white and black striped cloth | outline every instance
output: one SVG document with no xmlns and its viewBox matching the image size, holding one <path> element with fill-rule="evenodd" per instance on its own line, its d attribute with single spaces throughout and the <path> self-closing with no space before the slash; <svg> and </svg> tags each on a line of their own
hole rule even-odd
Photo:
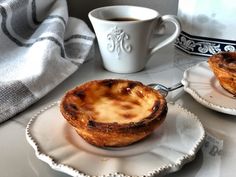
<svg viewBox="0 0 236 177">
<path fill-rule="evenodd" d="M 81 64 L 86 60 L 91 52 L 95 37 L 86 24 L 81 20 L 74 18 L 68 16 L 66 0 L 0 0 L 0 84 L 0 122 L 7 120 L 41 98 L 65 79 L 78 69 Z"/>
</svg>

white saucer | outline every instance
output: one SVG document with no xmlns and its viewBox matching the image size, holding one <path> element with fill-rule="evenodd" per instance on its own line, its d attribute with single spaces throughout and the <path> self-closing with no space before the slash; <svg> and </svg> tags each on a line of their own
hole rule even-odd
<svg viewBox="0 0 236 177">
<path fill-rule="evenodd" d="M 234 115 L 236 115 L 236 97 L 233 95 L 229 93 L 221 87 L 218 81 L 211 70 L 210 69 L 207 62 L 202 62 L 190 68 L 185 71 L 183 76 L 182 83 L 184 86 L 184 90 L 190 94 L 197 101 L 203 105 L 211 109 L 224 113 Z"/>
<path fill-rule="evenodd" d="M 54 103 L 38 113 L 31 120 L 27 126 L 26 131 L 26 138 L 35 151 L 38 158 L 47 163 L 54 169 L 68 174 L 72 176 L 149 176 L 165 174 L 179 170 L 184 164 L 194 159 L 196 154 L 204 139 L 205 133 L 203 126 L 195 115 L 177 105 L 172 104 L 168 104 L 168 113 L 166 119 L 160 128 L 159 128 L 150 136 L 144 140 L 129 146 L 121 148 L 100 148 L 90 145 L 80 138 L 74 130 L 65 120 L 60 113 L 58 103 Z"/>
</svg>

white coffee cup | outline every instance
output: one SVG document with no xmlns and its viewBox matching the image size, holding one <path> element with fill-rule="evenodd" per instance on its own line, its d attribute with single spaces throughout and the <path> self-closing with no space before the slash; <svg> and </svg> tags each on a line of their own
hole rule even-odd
<svg viewBox="0 0 236 177">
<path fill-rule="evenodd" d="M 112 72 L 121 73 L 131 73 L 139 71 L 143 69 L 151 56 L 161 48 L 174 41 L 178 36 L 181 30 L 180 24 L 176 16 L 172 15 L 166 15 L 162 16 L 155 10 L 143 7 L 133 6 L 120 5 L 118 6 L 108 6 L 95 9 L 91 11 L 88 15 L 94 29 L 97 39 L 104 66 L 108 70 Z M 150 48 L 150 44 L 153 33 L 159 29 L 165 22 L 172 22 L 175 26 L 175 31 L 170 36 L 154 46 L 155 47 Z"/>
</svg>

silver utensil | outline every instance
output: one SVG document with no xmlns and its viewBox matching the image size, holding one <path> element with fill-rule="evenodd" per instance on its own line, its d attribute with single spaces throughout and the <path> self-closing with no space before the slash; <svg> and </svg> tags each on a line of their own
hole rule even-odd
<svg viewBox="0 0 236 177">
<path fill-rule="evenodd" d="M 166 97 L 170 91 L 172 91 L 182 87 L 184 85 L 180 82 L 170 87 L 167 87 L 161 84 L 156 83 L 148 84 L 148 86 L 153 88 L 159 91 L 162 95 Z"/>
</svg>

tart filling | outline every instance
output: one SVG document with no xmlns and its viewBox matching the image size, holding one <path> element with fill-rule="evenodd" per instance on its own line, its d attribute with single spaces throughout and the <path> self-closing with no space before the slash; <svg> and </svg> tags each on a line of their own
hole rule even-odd
<svg viewBox="0 0 236 177">
<path fill-rule="evenodd" d="M 219 53 L 211 56 L 208 60 L 209 65 L 217 79 L 218 79 L 221 86 L 226 90 L 234 95 L 236 95 L 236 52 L 222 52 L 224 53 Z"/>
<path fill-rule="evenodd" d="M 123 146 L 131 144 L 144 138 L 156 129 L 164 120 L 167 112 L 167 104 L 165 98 L 157 91 L 136 81 L 113 79 L 109 79 L 105 80 L 97 80 L 88 82 L 71 90 L 66 93 L 61 102 L 60 107 L 61 112 L 64 117 L 76 130 L 78 134 L 88 142 L 97 146 L 105 147 L 106 146 Z"/>
</svg>

